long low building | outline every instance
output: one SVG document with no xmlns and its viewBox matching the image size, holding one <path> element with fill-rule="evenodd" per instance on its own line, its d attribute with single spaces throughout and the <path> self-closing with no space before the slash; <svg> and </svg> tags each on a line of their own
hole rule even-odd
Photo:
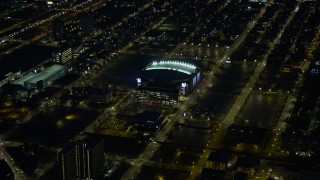
<svg viewBox="0 0 320 180">
<path fill-rule="evenodd" d="M 36 88 L 37 89 L 44 89 L 49 85 L 61 77 L 67 74 L 67 67 L 63 65 L 61 65 L 55 64 L 42 71 L 38 72 L 31 72 L 28 74 L 20 78 L 13 82 L 13 84 L 21 85 L 22 86 L 28 89 Z"/>
</svg>

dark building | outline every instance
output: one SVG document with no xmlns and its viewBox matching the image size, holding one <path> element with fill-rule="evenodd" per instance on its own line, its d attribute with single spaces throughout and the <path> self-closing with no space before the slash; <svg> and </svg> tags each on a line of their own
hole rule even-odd
<svg viewBox="0 0 320 180">
<path fill-rule="evenodd" d="M 104 140 L 102 139 L 95 139 L 86 144 L 87 163 L 87 174 L 88 172 L 87 178 L 92 179 L 96 179 L 100 176 L 102 175 L 104 168 L 105 161 L 104 156 Z"/>
<path fill-rule="evenodd" d="M 76 147 L 74 142 L 71 142 L 60 151 L 59 156 L 60 166 L 61 164 L 62 179 L 67 180 L 71 179 L 75 179 L 77 178 L 77 174 L 76 157 Z"/>
<path fill-rule="evenodd" d="M 79 21 L 80 31 L 85 35 L 87 35 L 93 33 L 94 29 L 94 16 L 90 14 L 82 14 L 80 17 L 80 23 Z"/>
<path fill-rule="evenodd" d="M 82 142 L 78 141 L 75 146 L 76 150 L 76 160 L 75 164 L 77 165 L 76 172 L 78 178 L 82 179 L 86 177 L 87 177 L 86 168 L 87 170 L 87 165 L 86 158 L 87 160 L 86 151 L 86 144 Z"/>
<path fill-rule="evenodd" d="M 64 30 L 65 32 L 64 22 L 62 20 L 58 19 L 54 21 L 53 20 L 52 27 L 52 35 L 54 40 L 60 41 L 64 39 Z"/>
<path fill-rule="evenodd" d="M 1 159 L 3 160 L 0 160 L 0 179 L 7 180 L 13 180 L 15 179 L 14 176 L 13 172 L 5 160 Z"/>
<path fill-rule="evenodd" d="M 224 180 L 225 178 L 225 171 L 212 169 L 204 168 L 203 168 L 201 172 L 201 176 L 200 179 L 203 180 Z"/>
<path fill-rule="evenodd" d="M 90 95 L 89 99 L 91 102 L 104 103 L 109 103 L 112 97 L 112 93 L 111 91 L 96 89 L 97 90 L 93 90 Z"/>
<path fill-rule="evenodd" d="M 237 172 L 234 178 L 234 180 L 247 180 L 248 178 L 248 174 L 246 173 L 241 172 Z"/>
<path fill-rule="evenodd" d="M 207 167 L 211 167 L 210 168 L 224 171 L 232 168 L 234 162 L 232 161 L 232 157 L 230 153 L 220 150 L 218 150 L 213 152 L 209 155 L 207 163 Z"/>
<path fill-rule="evenodd" d="M 62 179 L 96 179 L 101 176 L 104 169 L 104 165 L 105 161 L 104 156 L 104 139 L 89 139 L 91 140 L 72 142 L 65 147 L 60 153 L 60 159 L 61 159 L 60 163 L 62 167 Z"/>
<path fill-rule="evenodd" d="M 243 173 L 239 173 L 238 178 L 234 178 L 237 179 L 243 179 L 243 176 L 246 174 L 251 174 L 255 175 L 256 171 L 260 164 L 260 159 L 253 157 L 242 156 L 238 156 L 237 161 L 235 165 L 235 167 L 238 172 L 242 172 Z"/>
<path fill-rule="evenodd" d="M 159 129 L 161 124 L 164 119 L 164 118 L 161 113 L 155 112 L 151 112 L 145 111 L 141 113 L 140 113 L 135 116 L 133 121 L 134 123 L 134 127 L 140 131 L 152 131 L 154 132 L 158 130 Z"/>
<path fill-rule="evenodd" d="M 312 134 L 308 134 L 303 131 L 289 129 L 287 128 L 282 134 L 281 141 L 282 147 L 292 154 L 296 155 L 297 156 L 308 156 L 310 157 L 320 153 L 320 146 L 319 137 L 316 135 Z"/>
</svg>

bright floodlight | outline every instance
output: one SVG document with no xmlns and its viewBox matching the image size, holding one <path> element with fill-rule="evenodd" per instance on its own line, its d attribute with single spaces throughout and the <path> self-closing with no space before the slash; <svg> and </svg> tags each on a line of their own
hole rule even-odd
<svg viewBox="0 0 320 180">
<path fill-rule="evenodd" d="M 195 73 L 196 69 L 196 66 L 192 64 L 184 62 L 168 60 L 164 60 L 160 61 L 154 61 L 148 65 L 147 66 L 145 69 L 146 70 L 153 70 L 157 69 L 164 70 L 171 70 L 181 72 L 189 75 Z"/>
</svg>

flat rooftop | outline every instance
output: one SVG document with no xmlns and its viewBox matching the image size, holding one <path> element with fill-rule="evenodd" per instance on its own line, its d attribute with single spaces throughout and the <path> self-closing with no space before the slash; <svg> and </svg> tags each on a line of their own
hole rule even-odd
<svg viewBox="0 0 320 180">
<path fill-rule="evenodd" d="M 41 80 L 45 80 L 52 76 L 63 69 L 67 67 L 66 66 L 55 64 L 44 70 L 38 73 L 30 73 L 26 75 L 15 81 L 14 80 L 14 84 L 24 85 L 24 83 L 34 83 L 34 84 Z"/>
</svg>

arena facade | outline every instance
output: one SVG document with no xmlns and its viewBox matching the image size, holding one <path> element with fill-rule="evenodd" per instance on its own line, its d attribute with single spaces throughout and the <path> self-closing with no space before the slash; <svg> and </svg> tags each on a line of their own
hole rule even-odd
<svg viewBox="0 0 320 180">
<path fill-rule="evenodd" d="M 137 78 L 138 89 L 149 90 L 154 91 L 171 93 L 176 94 L 181 96 L 185 96 L 189 94 L 198 84 L 202 78 L 202 74 L 201 70 L 200 65 L 197 61 L 191 60 L 162 59 L 160 60 L 155 60 L 148 64 L 145 68 L 140 71 L 140 76 L 141 77 Z"/>
</svg>

